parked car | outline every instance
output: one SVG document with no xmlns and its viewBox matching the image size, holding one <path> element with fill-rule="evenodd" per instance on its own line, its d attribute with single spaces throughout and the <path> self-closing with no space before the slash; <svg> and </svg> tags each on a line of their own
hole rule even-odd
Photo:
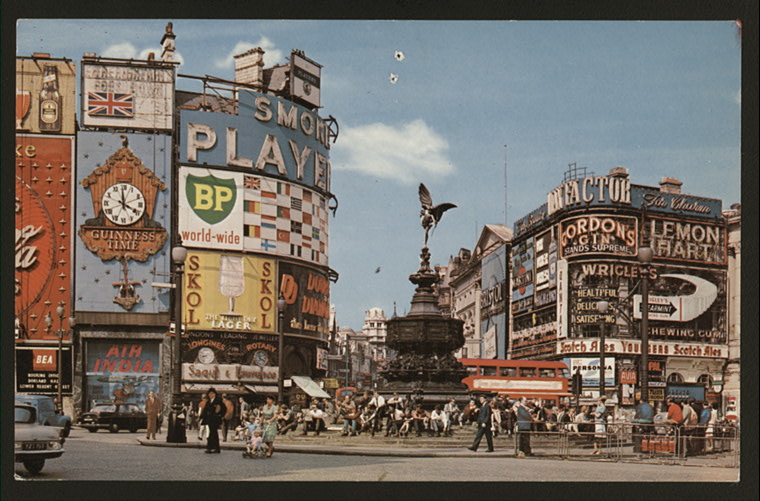
<svg viewBox="0 0 760 501">
<path fill-rule="evenodd" d="M 78 425 L 87 429 L 91 432 L 97 432 L 100 428 L 107 429 L 113 433 L 126 429 L 133 433 L 141 429 L 147 429 L 147 415 L 139 406 L 133 403 L 121 403 L 101 403 L 95 404 L 89 412 L 82 414 L 77 422 Z"/>
<path fill-rule="evenodd" d="M 42 425 L 49 426 L 54 426 L 63 428 L 63 437 L 68 437 L 71 429 L 72 421 L 71 417 L 56 410 L 56 406 L 52 397 L 41 395 L 33 395 L 17 394 L 14 400 L 18 403 L 30 405 L 36 408 L 37 422 Z"/>
<path fill-rule="evenodd" d="M 14 407 L 14 440 L 15 462 L 22 463 L 27 471 L 33 474 L 37 474 L 43 469 L 46 459 L 59 458 L 64 452 L 63 446 L 64 440 L 61 436 L 61 430 L 41 425 L 37 416 L 37 410 L 34 406 L 16 403 Z"/>
</svg>

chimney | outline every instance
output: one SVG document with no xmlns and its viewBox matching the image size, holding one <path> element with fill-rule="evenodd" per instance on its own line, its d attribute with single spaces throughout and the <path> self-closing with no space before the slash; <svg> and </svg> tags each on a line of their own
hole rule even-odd
<svg viewBox="0 0 760 501">
<path fill-rule="evenodd" d="M 681 194 L 681 187 L 683 183 L 676 178 L 668 177 L 663 177 L 659 184 L 660 184 L 660 190 L 662 193 L 677 194 Z"/>
<path fill-rule="evenodd" d="M 265 52 L 261 47 L 256 47 L 243 53 L 233 56 L 235 60 L 235 81 L 239 83 L 248 84 L 261 88 L 264 84 L 263 77 L 263 67 L 264 65 L 263 56 Z"/>
<path fill-rule="evenodd" d="M 175 45 L 174 41 L 176 37 L 172 30 L 173 26 L 172 22 L 168 22 L 166 28 L 165 32 L 161 40 L 162 49 L 161 60 L 169 62 L 174 60 Z"/>
<path fill-rule="evenodd" d="M 611 169 L 610 170 L 608 175 L 611 177 L 629 177 L 629 173 L 626 167 L 618 166 Z"/>
</svg>

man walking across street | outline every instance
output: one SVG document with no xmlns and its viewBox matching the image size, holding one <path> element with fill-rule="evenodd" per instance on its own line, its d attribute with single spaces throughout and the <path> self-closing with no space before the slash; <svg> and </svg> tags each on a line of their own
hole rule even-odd
<svg viewBox="0 0 760 501">
<path fill-rule="evenodd" d="M 473 444 L 468 449 L 476 452 L 483 436 L 485 433 L 488 447 L 487 452 L 494 452 L 493 439 L 491 427 L 491 419 L 493 410 L 491 401 L 486 401 L 485 397 L 481 397 L 481 407 L 478 415 L 477 424 L 478 429 Z"/>
</svg>

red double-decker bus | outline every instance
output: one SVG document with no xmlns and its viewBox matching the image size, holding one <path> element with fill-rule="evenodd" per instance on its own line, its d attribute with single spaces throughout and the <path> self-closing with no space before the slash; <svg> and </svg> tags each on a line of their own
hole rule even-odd
<svg viewBox="0 0 760 501">
<path fill-rule="evenodd" d="M 549 361 L 481 359 L 463 358 L 458 360 L 468 369 L 468 376 L 462 380 L 473 392 L 490 393 L 497 393 L 515 399 L 521 397 L 540 399 L 548 404 L 557 404 L 566 402 L 571 395 L 568 390 L 570 374 L 567 366 L 564 362 Z"/>
</svg>

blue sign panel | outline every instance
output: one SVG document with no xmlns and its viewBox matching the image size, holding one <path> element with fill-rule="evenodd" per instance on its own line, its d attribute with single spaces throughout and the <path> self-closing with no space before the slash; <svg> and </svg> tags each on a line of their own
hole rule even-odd
<svg viewBox="0 0 760 501">
<path fill-rule="evenodd" d="M 514 226 L 514 236 L 516 237 L 526 232 L 532 228 L 542 223 L 547 218 L 547 204 L 545 203 L 538 208 L 532 211 L 527 215 L 515 221 Z"/>
<path fill-rule="evenodd" d="M 169 311 L 169 290 L 151 287 L 152 282 L 169 282 L 170 270 L 169 236 L 171 232 L 171 160 L 172 142 L 170 136 L 154 134 L 123 134 L 104 132 L 78 132 L 75 222 L 76 220 L 75 272 L 76 276 L 75 307 L 76 311 L 159 313 Z"/>
<path fill-rule="evenodd" d="M 689 398 L 693 398 L 702 402 L 705 398 L 705 387 L 702 385 L 674 385 L 668 384 L 667 389 L 667 397 L 672 397 L 677 400 L 685 400 Z"/>
<path fill-rule="evenodd" d="M 86 355 L 87 363 L 86 374 L 88 410 L 94 403 L 106 401 L 119 401 L 135 403 L 143 407 L 149 390 L 159 394 L 159 345 L 158 341 L 91 340 L 86 343 Z"/>
<path fill-rule="evenodd" d="M 665 213 L 675 215 L 714 218 L 722 218 L 722 200 L 706 198 L 683 194 L 663 193 L 657 188 L 634 185 L 631 191 L 631 202 L 633 207 L 642 208 L 646 207 L 648 211 Z"/>
<path fill-rule="evenodd" d="M 329 138 L 329 125 L 315 113 L 290 101 L 246 90 L 239 90 L 238 115 L 190 110 L 181 110 L 180 123 L 180 162 L 189 165 L 225 166 L 257 174 L 268 174 L 280 176 L 326 192 L 330 191 Z"/>
<path fill-rule="evenodd" d="M 496 358 L 502 359 L 506 358 L 506 334 L 507 330 L 506 301 L 508 297 L 507 292 L 507 257 L 506 246 L 501 246 L 482 260 L 482 283 L 481 306 L 481 336 L 485 337 L 486 333 L 494 326 L 496 326 Z"/>
</svg>

